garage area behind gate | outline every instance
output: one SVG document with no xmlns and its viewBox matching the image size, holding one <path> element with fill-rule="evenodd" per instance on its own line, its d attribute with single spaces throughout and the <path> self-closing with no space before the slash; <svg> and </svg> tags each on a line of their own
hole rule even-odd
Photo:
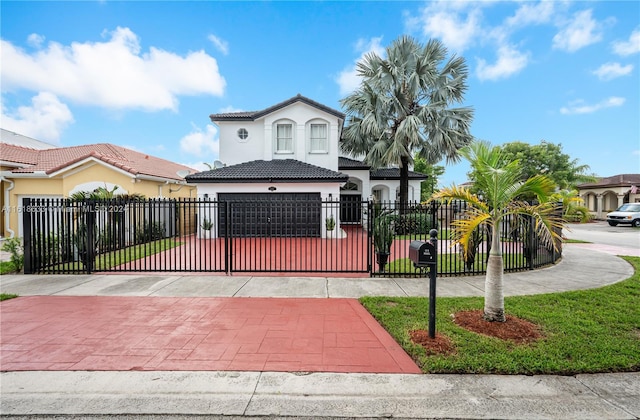
<svg viewBox="0 0 640 420">
<path fill-rule="evenodd" d="M 162 271 L 190 272 L 339 273 L 369 273 L 371 266 L 371 241 L 366 224 L 343 226 L 339 225 L 340 201 L 322 201 L 317 193 L 297 194 L 220 194 L 218 201 L 174 199 L 137 200 L 113 199 L 109 200 L 25 199 L 23 203 L 23 219 L 25 254 L 25 273 L 74 273 Z M 361 220 L 366 221 L 367 202 L 360 202 Z"/>
<path fill-rule="evenodd" d="M 321 201 L 317 194 L 220 194 L 219 200 L 171 199 L 113 199 L 109 200 L 25 199 L 21 210 L 24 236 L 24 273 L 158 272 L 291 273 L 356 273 L 387 276 L 425 276 L 424 272 L 414 266 L 409 257 L 410 242 L 428 240 L 430 230 L 436 228 L 439 232 L 437 251 L 438 276 L 484 274 L 491 244 L 490 226 L 479 226 L 474 235 L 473 248 L 466 254 L 448 238 L 453 223 L 465 216 L 464 208 L 456 203 L 444 205 L 434 202 L 427 205 L 412 203 L 403 208 L 393 202 L 378 203 L 353 200 Z M 554 247 L 541 241 L 529 217 L 514 217 L 503 220 L 502 252 L 505 271 L 529 270 L 556 262 L 562 256 L 562 243 Z M 379 246 L 372 219 L 380 221 L 375 227 L 387 226 L 387 230 L 377 229 L 391 239 L 387 250 L 379 255 L 374 250 L 374 242 Z M 378 263 L 385 253 L 387 263 Z"/>
</svg>

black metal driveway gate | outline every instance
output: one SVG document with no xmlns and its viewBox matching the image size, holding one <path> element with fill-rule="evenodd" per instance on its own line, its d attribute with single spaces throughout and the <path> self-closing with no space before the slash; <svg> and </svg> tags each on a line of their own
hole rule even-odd
<svg viewBox="0 0 640 420">
<path fill-rule="evenodd" d="M 112 200 L 24 199 L 22 209 L 25 262 L 25 273 L 158 272 L 347 273 L 367 273 L 374 276 L 422 276 L 409 259 L 410 242 L 415 240 L 426 241 L 432 228 L 438 229 L 438 272 L 440 277 L 452 275 L 476 275 L 484 273 L 491 244 L 489 229 L 482 225 L 473 236 L 471 252 L 464 254 L 449 238 L 452 222 L 464 216 L 464 204 L 412 203 L 402 208 L 395 202 L 379 203 L 360 201 L 321 201 L 318 194 L 285 194 L 270 196 L 227 194 L 218 201 L 186 199 Z M 515 217 L 504 220 L 502 249 L 505 271 L 527 270 L 555 263 L 561 256 L 561 244 L 556 248 L 543 245 L 530 226 L 531 220 Z M 393 239 L 388 251 L 388 262 L 378 265 L 374 247 L 374 221 L 381 218 L 391 227 Z M 339 220 L 348 213 L 348 220 L 341 224 Z"/>
</svg>

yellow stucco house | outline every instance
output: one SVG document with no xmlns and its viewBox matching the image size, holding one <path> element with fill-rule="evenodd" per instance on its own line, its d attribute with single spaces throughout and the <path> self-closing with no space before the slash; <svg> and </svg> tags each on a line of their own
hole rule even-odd
<svg viewBox="0 0 640 420">
<path fill-rule="evenodd" d="M 117 186 L 114 194 L 141 194 L 148 198 L 196 198 L 196 187 L 185 182 L 184 176 L 198 171 L 188 167 L 143 153 L 112 144 L 105 143 L 68 147 L 57 147 L 2 129 L 0 146 L 1 202 L 3 213 L 0 230 L 3 237 L 22 237 L 21 206 L 22 198 L 64 198 L 80 191 L 92 191 L 100 186 L 112 190 Z"/>
</svg>

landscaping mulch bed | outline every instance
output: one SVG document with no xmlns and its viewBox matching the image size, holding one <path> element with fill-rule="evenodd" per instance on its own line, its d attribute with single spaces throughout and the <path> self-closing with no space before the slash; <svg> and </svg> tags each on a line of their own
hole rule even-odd
<svg viewBox="0 0 640 420">
<path fill-rule="evenodd" d="M 455 323 L 461 327 L 473 332 L 505 340 L 509 340 L 518 344 L 526 344 L 534 342 L 543 337 L 539 327 L 535 324 L 511 315 L 506 315 L 506 322 L 490 322 L 483 319 L 483 310 L 470 310 L 468 311 L 461 311 L 452 315 Z M 449 338 L 437 332 L 434 339 L 429 338 L 428 330 L 414 330 L 409 332 L 412 342 L 425 348 L 427 355 L 450 355 L 456 352 L 455 346 Z"/>
</svg>

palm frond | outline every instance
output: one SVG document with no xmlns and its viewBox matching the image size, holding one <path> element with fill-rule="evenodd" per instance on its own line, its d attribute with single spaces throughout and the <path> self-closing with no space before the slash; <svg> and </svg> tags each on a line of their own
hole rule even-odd
<svg viewBox="0 0 640 420">
<path fill-rule="evenodd" d="M 464 211 L 461 218 L 453 221 L 452 224 L 453 228 L 452 233 L 452 237 L 454 244 L 458 244 L 462 247 L 465 258 L 467 257 L 471 247 L 470 241 L 471 242 L 475 232 L 484 224 L 492 225 L 491 216 L 489 213 L 475 207 L 471 207 Z"/>
</svg>

